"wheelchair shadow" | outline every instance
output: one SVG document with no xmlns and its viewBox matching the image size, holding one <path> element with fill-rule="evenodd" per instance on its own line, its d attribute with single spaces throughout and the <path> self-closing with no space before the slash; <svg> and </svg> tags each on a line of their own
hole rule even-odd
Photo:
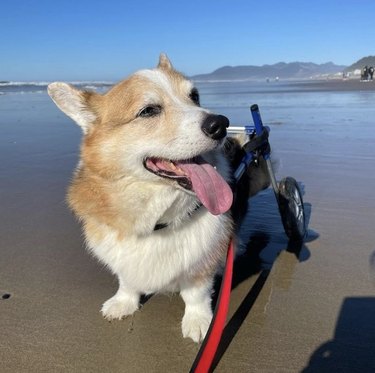
<svg viewBox="0 0 375 373">
<path fill-rule="evenodd" d="M 251 199 L 249 205 L 246 215 L 237 231 L 236 237 L 237 241 L 236 246 L 237 256 L 234 263 L 232 290 L 247 279 L 252 276 L 271 269 L 278 256 L 282 251 L 286 251 L 294 255 L 297 259 L 297 263 L 308 260 L 311 254 L 307 244 L 318 238 L 319 234 L 308 228 L 312 211 L 312 207 L 310 203 L 304 202 L 304 206 L 307 232 L 307 236 L 303 242 L 297 242 L 289 241 L 286 235 L 283 227 L 276 200 L 272 189 L 268 188 Z M 221 277 L 218 277 L 215 286 L 215 291 L 220 288 Z M 304 194 L 304 186 L 300 185 L 302 194 Z M 214 306 L 216 303 L 216 298 L 214 298 Z"/>
<path fill-rule="evenodd" d="M 251 199 L 247 213 L 237 233 L 237 250 L 239 254 L 234 263 L 232 286 L 232 290 L 252 276 L 259 276 L 225 327 L 211 370 L 214 370 L 251 310 L 267 279 L 274 263 L 280 253 L 285 250 L 298 258 L 285 270 L 291 272 L 289 278 L 291 278 L 295 267 L 300 262 L 308 260 L 311 254 L 306 244 L 318 238 L 319 234 L 309 229 L 307 237 L 304 242 L 290 242 L 285 233 L 279 213 L 277 202 L 272 189 L 268 188 Z M 308 228 L 312 209 L 311 204 L 304 202 L 306 224 Z M 216 296 L 220 287 L 221 278 L 218 278 L 215 284 Z M 217 296 L 213 297 L 213 306 L 216 306 Z M 300 185 L 301 190 L 304 195 L 304 187 Z"/>
</svg>

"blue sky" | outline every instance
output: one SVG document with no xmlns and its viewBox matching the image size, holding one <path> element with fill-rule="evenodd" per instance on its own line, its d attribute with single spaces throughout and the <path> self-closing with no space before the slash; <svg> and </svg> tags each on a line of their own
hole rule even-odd
<svg viewBox="0 0 375 373">
<path fill-rule="evenodd" d="M 257 65 L 297 61 L 321 63 L 331 61 L 340 64 L 348 65 L 367 55 L 375 54 L 375 0 L 369 0 L 266 0 L 205 0 L 174 1 L 124 0 L 80 0 L 0 0 L 0 80 L 48 80 L 117 80 L 140 68 L 152 67 L 157 63 L 159 52 L 166 52 L 177 69 L 188 75 L 209 72 L 224 65 Z"/>
</svg>

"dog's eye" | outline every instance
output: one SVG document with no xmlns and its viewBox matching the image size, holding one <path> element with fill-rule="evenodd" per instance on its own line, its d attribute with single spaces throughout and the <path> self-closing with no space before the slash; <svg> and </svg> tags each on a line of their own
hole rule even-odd
<svg viewBox="0 0 375 373">
<path fill-rule="evenodd" d="M 146 118 L 155 116 L 160 114 L 161 112 L 161 106 L 157 105 L 150 105 L 145 107 L 139 112 L 138 116 Z"/>
<path fill-rule="evenodd" d="M 191 91 L 189 96 L 192 101 L 198 106 L 200 105 L 200 99 L 198 91 L 196 88 L 193 88 Z"/>
</svg>

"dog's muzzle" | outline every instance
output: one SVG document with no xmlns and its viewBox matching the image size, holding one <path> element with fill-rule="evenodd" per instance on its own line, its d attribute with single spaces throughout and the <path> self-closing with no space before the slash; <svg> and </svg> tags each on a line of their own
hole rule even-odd
<svg viewBox="0 0 375 373">
<path fill-rule="evenodd" d="M 229 126 L 229 122 L 228 118 L 222 115 L 208 114 L 206 118 L 204 120 L 201 126 L 201 128 L 205 135 L 213 139 L 214 140 L 220 140 L 224 138 L 227 134 L 227 130 L 226 130 Z"/>
</svg>

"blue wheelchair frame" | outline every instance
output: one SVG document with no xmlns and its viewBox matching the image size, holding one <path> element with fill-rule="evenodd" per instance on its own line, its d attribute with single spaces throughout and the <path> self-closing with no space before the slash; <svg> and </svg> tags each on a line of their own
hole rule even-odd
<svg viewBox="0 0 375 373">
<path fill-rule="evenodd" d="M 245 154 L 234 174 L 234 178 L 238 182 L 251 163 L 255 161 L 261 156 L 266 162 L 268 172 L 271 183 L 278 205 L 284 229 L 290 240 L 301 241 L 306 237 L 306 224 L 302 193 L 296 180 L 291 177 L 283 178 L 278 184 L 272 167 L 271 156 L 271 148 L 268 140 L 269 138 L 270 128 L 263 125 L 258 105 L 254 104 L 250 108 L 254 125 L 248 125 L 241 127 L 229 127 L 228 133 L 245 133 L 248 137 L 248 141 L 243 147 Z"/>
</svg>

